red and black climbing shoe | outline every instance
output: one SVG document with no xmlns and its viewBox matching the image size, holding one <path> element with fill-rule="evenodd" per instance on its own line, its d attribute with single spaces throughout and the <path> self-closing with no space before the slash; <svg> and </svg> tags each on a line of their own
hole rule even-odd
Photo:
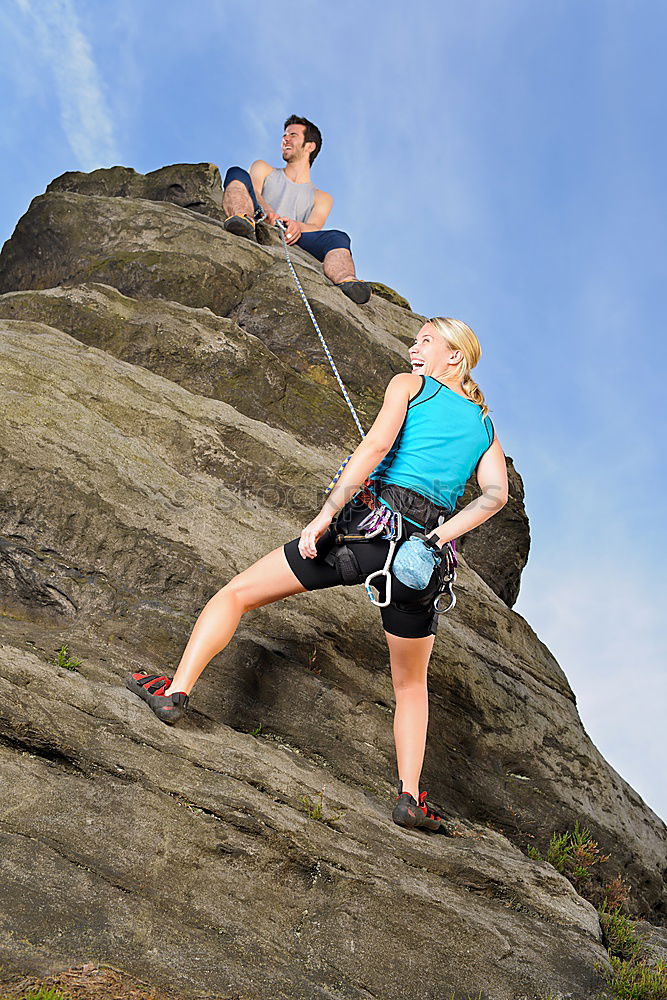
<svg viewBox="0 0 667 1000">
<path fill-rule="evenodd" d="M 164 675 L 152 675 L 139 672 L 131 672 L 126 679 L 126 687 L 145 701 L 161 721 L 171 725 L 177 722 L 182 718 L 190 697 L 185 692 L 174 692 L 166 696 L 164 692 L 171 682 L 171 678 Z"/>
<path fill-rule="evenodd" d="M 392 812 L 392 819 L 397 824 L 409 828 L 422 828 L 434 831 L 440 829 L 442 820 L 426 803 L 426 791 L 421 792 L 417 802 L 409 792 L 403 792 L 403 783 L 399 780 L 397 799 Z"/>
<path fill-rule="evenodd" d="M 423 818 L 418 825 L 430 830 L 435 831 L 440 829 L 442 822 L 441 817 L 427 804 L 426 799 L 427 791 L 422 791 L 419 796 L 419 806 L 420 810 L 423 814 Z"/>
<path fill-rule="evenodd" d="M 226 219 L 224 223 L 224 229 L 232 234 L 244 237 L 253 241 L 257 241 L 255 220 L 246 215 L 233 215 Z"/>
</svg>

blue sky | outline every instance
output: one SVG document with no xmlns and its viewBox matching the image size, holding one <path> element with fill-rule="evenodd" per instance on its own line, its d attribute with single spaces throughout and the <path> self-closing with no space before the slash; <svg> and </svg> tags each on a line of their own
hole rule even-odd
<svg viewBox="0 0 667 1000">
<path fill-rule="evenodd" d="M 475 328 L 485 350 L 476 375 L 491 407 L 499 438 L 524 478 L 533 545 L 517 607 L 558 658 L 575 690 L 584 725 L 601 752 L 663 818 L 667 819 L 666 757 L 665 588 L 665 304 L 667 225 L 664 110 L 667 6 L 659 0 L 480 0 L 382 4 L 296 0 L 239 4 L 225 0 L 84 2 L 80 0 L 6 0 L 0 12 L 1 173 L 0 244 L 37 194 L 59 173 L 121 163 L 144 173 L 169 163 L 211 161 L 222 167 L 262 157 L 277 164 L 283 117 L 295 112 L 318 122 L 325 140 L 312 179 L 335 197 L 329 225 L 350 231 L 359 275 L 395 286 L 420 313 L 458 316 Z"/>
</svg>

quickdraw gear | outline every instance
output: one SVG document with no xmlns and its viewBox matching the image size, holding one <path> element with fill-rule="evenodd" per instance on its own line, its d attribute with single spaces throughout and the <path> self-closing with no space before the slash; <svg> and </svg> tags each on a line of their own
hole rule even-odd
<svg viewBox="0 0 667 1000">
<path fill-rule="evenodd" d="M 440 569 L 440 582 L 439 591 L 434 602 L 435 613 L 439 615 L 446 613 L 453 609 L 456 604 L 456 595 L 452 589 L 457 577 L 456 569 L 458 565 L 458 561 L 454 541 L 448 541 L 440 550 L 442 558 Z M 441 601 L 446 594 L 449 599 L 449 604 L 445 607 L 441 607 Z"/>
<path fill-rule="evenodd" d="M 388 553 L 382 569 L 368 575 L 365 581 L 365 588 L 371 602 L 378 607 L 387 607 L 391 601 L 391 589 L 392 585 L 391 568 L 397 544 L 401 541 L 403 532 L 403 520 L 400 512 L 389 511 L 385 508 L 380 508 L 369 515 L 374 522 L 379 519 L 379 525 L 368 538 L 380 534 L 389 541 Z M 385 584 L 385 591 L 384 600 L 379 599 L 379 587 L 373 581 L 383 576 Z M 377 597 L 373 591 L 377 591 Z"/>
</svg>

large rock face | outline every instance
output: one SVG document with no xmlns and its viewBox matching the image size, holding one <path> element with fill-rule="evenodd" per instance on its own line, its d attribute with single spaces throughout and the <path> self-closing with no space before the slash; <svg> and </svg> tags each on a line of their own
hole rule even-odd
<svg viewBox="0 0 667 1000">
<path fill-rule="evenodd" d="M 87 175 L 66 174 L 49 185 L 49 193 L 34 200 L 0 255 L 0 292 L 47 290 L 48 294 L 4 299 L 1 315 L 53 323 L 78 338 L 165 374 L 196 391 L 237 404 L 240 396 L 256 395 L 247 385 L 255 370 L 260 375 L 259 398 L 247 401 L 258 418 L 282 427 L 275 410 L 287 410 L 320 441 L 338 445 L 333 468 L 342 452 L 355 446 L 356 432 L 307 313 L 295 289 L 280 247 L 262 246 L 230 237 L 217 219 L 161 201 L 174 185 L 174 168 L 166 168 L 168 184 L 157 185 L 147 174 L 142 189 L 137 175 L 120 167 Z M 349 301 L 324 278 L 315 259 L 297 249 L 291 252 L 301 264 L 301 281 L 336 356 L 336 362 L 364 424 L 368 427 L 378 410 L 386 382 L 398 371 L 407 370 L 407 348 L 424 319 L 375 295 L 362 310 Z M 520 476 L 511 473 L 511 503 L 495 518 L 478 528 L 470 562 L 510 606 L 518 597 L 520 574 L 529 553 L 528 528 Z M 71 192 L 81 177 L 80 189 L 125 194 L 128 186 L 160 201 Z M 195 198 L 194 187 L 204 164 L 183 173 L 181 185 Z M 133 302 L 103 290 L 91 291 L 90 283 L 111 285 Z M 209 199 L 210 171 L 203 171 L 201 206 Z M 238 364 L 229 355 L 240 349 Z M 192 311 L 208 309 L 212 316 Z"/>
<path fill-rule="evenodd" d="M 226 234 L 215 217 L 215 174 L 200 167 L 172 167 L 158 192 L 124 169 L 62 178 L 33 203 L 0 256 L 0 447 L 3 475 L 0 485 L 0 741 L 2 872 L 0 884 L 0 963 L 40 973 L 89 960 L 105 961 L 188 996 L 201 991 L 254 998 L 439 998 L 454 993 L 503 1000 L 556 994 L 583 999 L 593 997 L 605 959 L 595 912 L 549 864 L 530 861 L 519 850 L 579 821 L 587 825 L 632 887 L 635 908 L 656 924 L 665 919 L 666 827 L 601 757 L 583 730 L 565 674 L 522 617 L 511 610 L 528 546 L 521 480 L 511 467 L 513 503 L 464 540 L 457 606 L 441 625 L 430 669 L 431 714 L 424 781 L 456 837 L 430 836 L 393 827 L 389 814 L 395 771 L 388 658 L 377 613 L 357 588 L 302 595 L 245 616 L 235 641 L 210 665 L 195 689 L 190 717 L 174 730 L 164 726 L 122 686 L 128 667 L 172 672 L 202 604 L 235 572 L 296 533 L 313 513 L 331 473 L 355 440 L 354 429 L 281 257 L 281 247 L 250 244 Z M 355 307 L 327 282 L 315 262 L 296 252 L 302 279 L 365 423 L 373 419 L 387 378 L 404 367 L 405 348 L 423 319 L 375 295 L 367 307 Z M 71 671 L 53 664 L 53 651 L 64 644 L 82 662 Z M 179 183 L 197 211 L 159 196 Z"/>
</svg>

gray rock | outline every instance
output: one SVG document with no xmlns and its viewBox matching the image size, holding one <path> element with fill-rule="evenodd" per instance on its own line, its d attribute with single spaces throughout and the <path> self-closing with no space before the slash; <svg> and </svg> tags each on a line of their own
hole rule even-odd
<svg viewBox="0 0 667 1000">
<path fill-rule="evenodd" d="M 356 428 L 340 400 L 340 390 L 285 263 L 282 246 L 259 246 L 226 233 L 219 222 L 175 205 L 122 197 L 77 193 L 90 188 L 76 175 L 65 175 L 68 188 L 54 182 L 45 195 L 35 198 L 0 255 L 0 292 L 47 290 L 57 286 L 104 283 L 137 300 L 161 299 L 215 314 L 206 328 L 215 330 L 216 320 L 228 319 L 265 345 L 278 362 L 268 368 L 257 402 L 265 400 L 270 411 L 291 408 L 291 427 L 311 425 L 307 438 L 314 441 L 338 440 L 345 454 L 356 444 Z M 384 385 L 394 373 L 407 369 L 406 350 L 424 319 L 377 296 L 361 309 L 332 286 L 312 257 L 297 249 L 290 252 L 300 267 L 300 276 L 364 426 L 369 427 L 380 405 Z M 220 377 L 225 360 L 221 357 L 210 376 L 198 374 L 202 352 L 187 347 L 200 316 L 189 322 L 182 308 L 160 322 L 149 340 L 154 343 L 163 330 L 178 327 L 169 338 L 178 345 L 168 358 L 153 346 L 128 348 L 129 333 L 106 334 L 102 346 L 200 391 L 238 404 L 239 392 L 231 388 L 234 377 Z M 516 600 L 529 543 L 523 499 L 513 494 L 512 501 L 494 520 L 478 528 L 470 562 L 510 604 Z M 82 294 L 72 291 L 58 305 L 52 293 L 48 311 L 34 295 L 2 304 L 2 315 L 43 319 L 93 344 L 99 324 L 81 304 Z M 133 190 L 124 167 L 91 174 L 90 189 L 122 193 Z M 310 399 L 304 398 L 305 382 L 292 380 L 289 384 L 283 380 L 288 367 L 317 386 Z M 118 313 L 116 326 L 134 307 L 109 302 L 109 311 Z M 180 173 L 192 197 L 200 174 L 197 166 L 192 181 Z M 504 523 L 501 559 L 495 558 L 499 529 Z M 259 363 L 267 359 L 258 352 L 256 340 L 252 349 Z M 515 551 L 508 559 L 508 548 L 515 539 Z M 296 405 L 292 405 L 291 392 L 298 390 Z M 232 329 L 231 325 L 220 322 L 221 331 Z M 345 455 L 337 455 L 334 470 Z M 121 347 L 109 347 L 111 339 Z"/>
<path fill-rule="evenodd" d="M 0 255 L 0 291 L 50 288 L 58 284 L 94 281 L 112 285 L 125 294 L 137 298 L 161 298 L 196 307 L 207 307 L 222 317 L 240 302 L 256 276 L 273 263 L 269 251 L 251 242 L 234 238 L 216 221 L 171 204 L 161 204 L 150 201 L 100 197 L 69 193 L 50 193 L 35 198 Z"/>
<path fill-rule="evenodd" d="M 295 598 L 247 615 L 235 643 L 209 666 L 193 697 L 193 711 L 183 727 L 169 731 L 122 687 L 127 667 L 172 670 L 199 608 L 230 574 L 298 530 L 309 503 L 287 493 L 297 484 L 312 491 L 327 477 L 328 461 L 296 438 L 36 322 L 2 320 L 1 345 L 3 453 L 1 619 L 4 638 L 0 709 L 3 858 L 0 961 L 42 974 L 75 962 L 105 960 L 157 984 L 175 983 L 181 991 L 245 989 L 248 996 L 439 997 L 455 990 L 502 999 L 556 989 L 573 998 L 591 996 L 604 955 L 595 911 L 548 864 L 532 862 L 482 820 L 501 826 L 520 843 L 578 816 L 636 872 L 635 897 L 654 910 L 663 898 L 664 826 L 600 757 L 581 727 L 566 678 L 529 628 L 463 562 L 458 607 L 445 624 L 433 659 L 426 785 L 458 835 L 450 839 L 396 829 L 389 818 L 393 770 L 390 684 L 379 621 L 362 593 L 345 589 Z M 48 661 L 63 642 L 82 662 L 75 672 L 56 667 Z M 324 789 L 324 823 L 307 818 L 301 800 Z M 272 493 L 249 488 L 260 469 Z"/>
<path fill-rule="evenodd" d="M 353 448 L 356 444 L 349 412 L 339 391 L 296 372 L 255 337 L 229 319 L 214 315 L 208 307 L 198 309 L 159 299 L 136 300 L 125 296 L 109 285 L 92 283 L 44 290 L 8 293 L 0 297 L 0 317 L 34 320 L 64 331 L 84 343 L 98 347 L 118 358 L 149 369 L 201 395 L 226 401 L 244 414 L 290 432 L 311 444 Z"/>
<path fill-rule="evenodd" d="M 552 831 L 586 825 L 631 889 L 633 908 L 657 925 L 665 921 L 667 828 L 596 750 L 581 725 L 567 677 L 524 619 L 509 608 L 528 544 L 521 480 L 510 470 L 515 505 L 504 528 L 499 515 L 464 540 L 456 609 L 442 622 L 430 669 L 430 723 L 424 777 L 430 800 L 446 819 L 450 837 L 399 830 L 390 820 L 395 768 L 392 728 L 393 697 L 380 621 L 362 591 L 346 588 L 296 597 L 245 615 L 234 642 L 206 668 L 183 724 L 168 730 L 122 684 L 129 667 L 172 673 L 201 606 L 233 574 L 300 531 L 354 433 L 284 272 L 280 248 L 233 240 L 213 219 L 176 205 L 118 196 L 132 179 L 116 167 L 114 196 L 55 191 L 35 200 L 0 257 L 0 376 L 0 767 L 0 960 L 5 970 L 45 975 L 80 962 L 106 962 L 182 996 L 242 994 L 245 998 L 449 998 L 452 993 L 498 1000 L 595 997 L 607 959 L 595 910 L 546 862 L 532 862 L 519 850 L 532 842 L 544 849 Z M 380 384 L 395 370 L 421 318 L 377 296 L 359 309 L 333 289 L 315 265 L 303 260 L 299 272 L 336 345 L 353 397 L 367 420 L 378 409 Z M 62 644 L 80 662 L 69 670 L 52 662 Z M 90 272 L 106 268 L 114 281 L 90 281 Z M 493 524 L 488 549 L 472 541 Z"/>
<path fill-rule="evenodd" d="M 635 934 L 642 942 L 644 949 L 643 959 L 651 968 L 661 963 L 667 968 L 667 926 L 657 927 L 646 921 L 637 921 L 634 925 Z"/>
<path fill-rule="evenodd" d="M 380 282 L 370 282 L 372 292 L 405 309 L 411 311 L 410 304 L 406 299 L 393 289 L 385 284 Z"/>
<path fill-rule="evenodd" d="M 163 167 L 144 175 L 130 168 L 120 166 L 99 169 L 88 173 L 69 171 L 54 179 L 47 187 L 46 192 L 72 192 L 83 194 L 169 202 L 223 221 L 225 217 L 222 207 L 222 192 L 220 171 L 215 164 L 202 163 L 198 164 L 177 164 Z"/>
<path fill-rule="evenodd" d="M 20 714 L 24 724 L 13 745 L 0 748 L 2 820 L 0 867 L 0 957 L 30 973 L 47 975 L 67 964 L 101 960 L 186 997 L 204 989 L 216 996 L 241 991 L 244 997 L 298 1000 L 333 997 L 434 1000 L 457 990 L 508 1000 L 556 985 L 572 998 L 588 998 L 600 980 L 593 965 L 605 962 L 595 911 L 548 864 L 532 865 L 498 833 L 461 825 L 455 838 L 421 836 L 392 827 L 386 801 L 337 780 L 282 743 L 260 740 L 204 718 L 172 732 L 145 712 L 110 674 L 96 682 L 54 667 L 48 673 L 52 697 L 41 694 L 46 667 L 40 657 L 12 646 L 1 647 L 10 669 L 1 682 L 3 719 Z M 308 818 L 301 799 L 316 801 L 325 781 L 324 822 Z M 57 719 L 48 747 L 41 736 L 45 717 Z M 19 935 L 31 943 L 22 956 Z"/>
</svg>

